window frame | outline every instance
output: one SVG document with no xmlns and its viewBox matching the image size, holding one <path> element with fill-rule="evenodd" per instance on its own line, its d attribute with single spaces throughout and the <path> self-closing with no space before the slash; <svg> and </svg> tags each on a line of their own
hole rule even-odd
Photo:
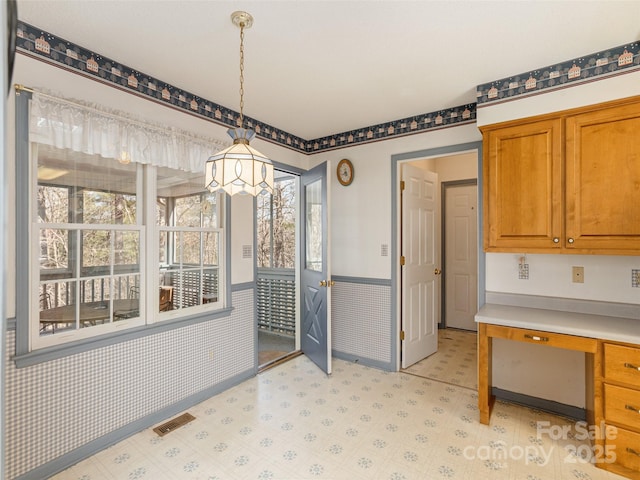
<svg viewBox="0 0 640 480">
<path fill-rule="evenodd" d="M 77 353 L 207 321 L 229 316 L 233 309 L 231 301 L 231 271 L 230 267 L 231 243 L 231 202 L 221 193 L 218 203 L 220 238 L 219 268 L 220 272 L 220 304 L 188 311 L 179 315 L 165 315 L 162 319 L 155 315 L 145 315 L 142 311 L 154 312 L 148 308 L 153 302 L 157 308 L 159 300 L 156 296 L 147 294 L 146 304 L 141 306 L 142 324 L 105 333 L 99 333 L 53 345 L 32 348 L 33 326 L 36 322 L 31 320 L 36 302 L 31 298 L 34 285 L 40 284 L 39 269 L 39 244 L 35 258 L 33 253 L 37 242 L 31 237 L 37 233 L 33 231 L 32 199 L 34 195 L 33 184 L 38 182 L 33 171 L 33 161 L 29 136 L 29 109 L 31 94 L 25 90 L 16 94 L 16 122 L 15 201 L 16 275 L 16 353 L 14 360 L 18 367 L 28 366 Z M 149 165 L 141 165 L 143 172 L 137 179 L 142 185 L 137 225 L 141 227 L 140 274 L 145 293 L 159 289 L 157 265 L 150 260 L 158 258 L 158 247 L 159 229 L 155 222 L 156 172 L 151 173 L 156 167 Z M 144 223 L 141 218 L 154 220 Z"/>
</svg>

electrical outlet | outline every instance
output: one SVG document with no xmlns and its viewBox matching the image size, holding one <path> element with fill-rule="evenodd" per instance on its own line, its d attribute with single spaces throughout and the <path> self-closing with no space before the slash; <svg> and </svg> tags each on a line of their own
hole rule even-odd
<svg viewBox="0 0 640 480">
<path fill-rule="evenodd" d="M 634 288 L 640 288 L 640 269 L 632 269 L 632 277 L 631 286 Z"/>
<path fill-rule="evenodd" d="M 519 274 L 518 278 L 524 280 L 528 280 L 529 278 L 529 264 L 527 263 L 522 263 L 520 264 L 519 265 Z"/>
<path fill-rule="evenodd" d="M 584 283 L 584 267 L 580 266 L 573 266 L 572 269 L 572 282 L 575 283 Z"/>
</svg>

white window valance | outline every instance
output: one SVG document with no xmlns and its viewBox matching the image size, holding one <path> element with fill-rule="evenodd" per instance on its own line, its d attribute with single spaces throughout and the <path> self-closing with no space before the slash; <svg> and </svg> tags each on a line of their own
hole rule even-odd
<svg viewBox="0 0 640 480">
<path fill-rule="evenodd" d="M 30 141 L 93 155 L 97 154 L 107 158 L 120 159 L 127 155 L 129 161 L 199 173 L 204 171 L 204 165 L 209 156 L 229 145 L 221 141 L 200 136 L 172 127 L 157 125 L 136 119 L 122 112 L 110 110 L 97 105 L 83 104 L 75 100 L 68 100 L 40 92 L 33 92 L 30 111 Z"/>
</svg>

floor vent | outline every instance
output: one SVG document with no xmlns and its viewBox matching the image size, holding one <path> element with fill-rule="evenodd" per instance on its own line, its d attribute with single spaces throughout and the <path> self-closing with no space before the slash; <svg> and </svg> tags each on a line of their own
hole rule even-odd
<svg viewBox="0 0 640 480">
<path fill-rule="evenodd" d="M 189 413 L 185 413 L 153 429 L 159 436 L 163 436 L 180 427 L 190 422 L 196 418 Z"/>
</svg>

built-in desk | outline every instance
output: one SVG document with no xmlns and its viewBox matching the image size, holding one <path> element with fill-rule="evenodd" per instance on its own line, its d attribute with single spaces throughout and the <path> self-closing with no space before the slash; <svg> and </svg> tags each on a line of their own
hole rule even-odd
<svg viewBox="0 0 640 480">
<path fill-rule="evenodd" d="M 628 446 L 640 442 L 640 410 L 637 418 L 620 420 L 610 413 L 620 409 L 625 412 L 631 407 L 615 405 L 617 398 L 607 392 L 616 390 L 616 395 L 621 396 L 618 392 L 622 390 L 626 396 L 640 395 L 640 360 L 640 337 L 640 319 L 626 318 L 493 304 L 484 304 L 475 317 L 478 327 L 478 403 L 481 424 L 489 424 L 492 409 L 495 399 L 492 393 L 492 339 L 497 338 L 585 352 L 586 378 L 585 404 L 587 408 L 587 418 L 590 424 L 598 426 L 602 422 L 616 426 L 621 434 L 618 444 L 618 461 L 614 464 L 601 464 L 597 465 L 632 478 L 640 478 L 640 447 Z M 617 369 L 624 373 L 623 382 L 607 372 Z"/>
</svg>

